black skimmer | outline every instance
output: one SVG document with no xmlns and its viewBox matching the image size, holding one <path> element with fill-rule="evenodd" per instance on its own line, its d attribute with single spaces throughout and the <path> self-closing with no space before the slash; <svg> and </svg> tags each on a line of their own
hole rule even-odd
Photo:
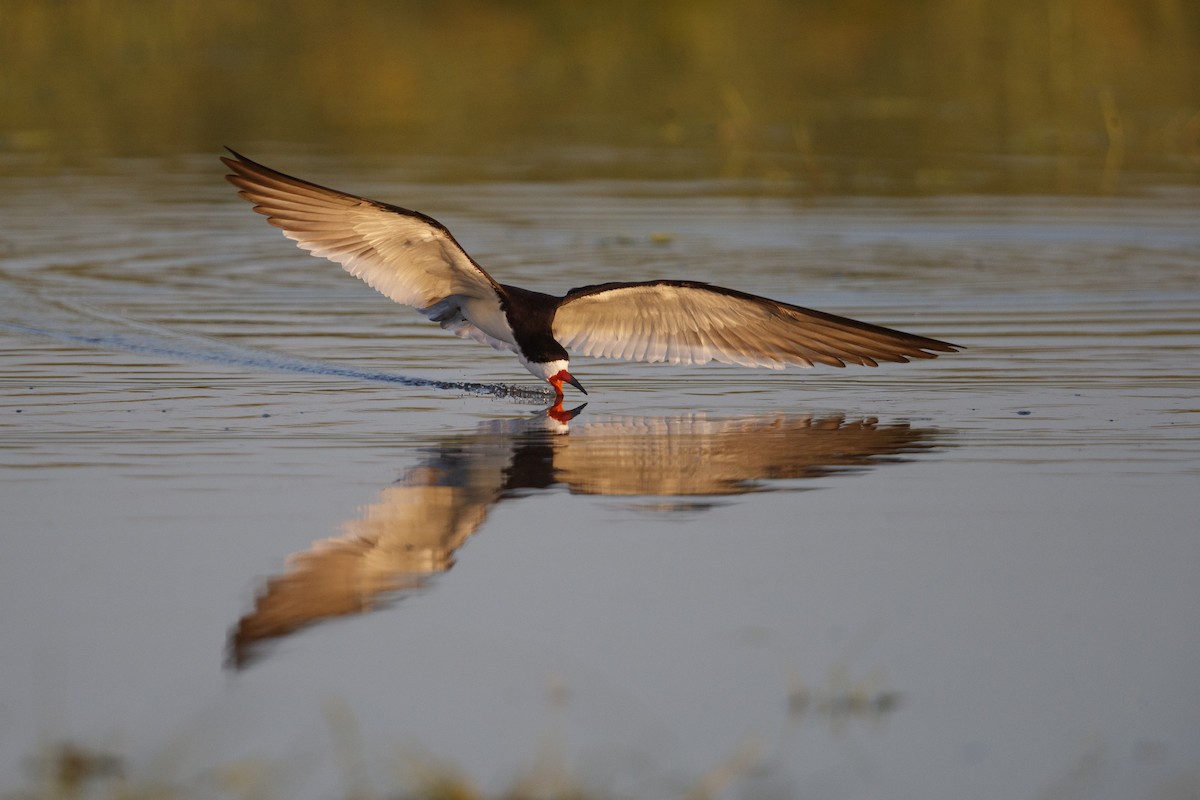
<svg viewBox="0 0 1200 800">
<path fill-rule="evenodd" d="M 226 178 L 240 190 L 239 194 L 301 248 L 336 263 L 394 301 L 411 306 L 456 335 L 515 353 L 528 372 L 552 385 L 561 404 L 564 382 L 588 394 L 569 370 L 568 347 L 585 356 L 683 364 L 716 361 L 750 367 L 812 367 L 816 362 L 842 368 L 848 363 L 874 367 L 880 362 L 902 362 L 957 351 L 960 346 L 697 281 L 667 280 L 604 283 L 576 288 L 561 297 L 498 283 L 464 251 L 444 225 L 422 213 L 317 185 L 272 169 L 230 150 L 231 156 L 220 159 L 233 171 Z"/>
</svg>

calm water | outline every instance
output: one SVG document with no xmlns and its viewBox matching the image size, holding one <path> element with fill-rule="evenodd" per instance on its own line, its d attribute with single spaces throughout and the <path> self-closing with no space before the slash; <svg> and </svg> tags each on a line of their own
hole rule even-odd
<svg viewBox="0 0 1200 800">
<path fill-rule="evenodd" d="M 435 214 L 498 279 L 552 292 L 607 278 L 692 277 L 962 343 L 966 352 L 921 364 L 776 373 L 718 366 L 688 368 L 579 360 L 571 366 L 592 395 L 567 425 L 545 417 L 546 398 L 512 357 L 452 338 L 327 264 L 302 254 L 235 198 L 214 158 L 110 162 L 104 174 L 0 178 L 0 487 L 4 557 L 0 562 L 0 792 L 16 791 L 46 744 L 65 741 L 122 758 L 131 781 L 236 796 L 318 797 L 410 786 L 413 765 L 430 754 L 497 792 L 538 767 L 604 791 L 662 797 L 697 790 L 734 797 L 1043 798 L 1193 798 L 1200 789 L 1200 498 L 1200 192 L 1171 189 L 1127 198 L 794 199 L 765 196 L 734 182 L 422 183 L 415 168 L 251 154 L 282 168 Z"/>
</svg>

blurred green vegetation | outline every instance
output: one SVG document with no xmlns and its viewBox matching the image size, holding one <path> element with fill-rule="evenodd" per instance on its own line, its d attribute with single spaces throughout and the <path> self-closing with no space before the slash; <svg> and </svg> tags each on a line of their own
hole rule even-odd
<svg viewBox="0 0 1200 800">
<path fill-rule="evenodd" d="M 814 192 L 1119 191 L 1144 182 L 1195 183 L 1200 176 L 1200 3 L 1190 0 L 880 0 L 585 2 L 475 0 L 370 2 L 307 0 L 0 0 L 0 154 L 34 154 L 48 162 L 114 156 L 215 152 L 221 146 L 287 145 L 322 154 L 433 155 L 470 176 L 484 163 L 545 178 L 608 175 L 745 177 Z"/>
</svg>

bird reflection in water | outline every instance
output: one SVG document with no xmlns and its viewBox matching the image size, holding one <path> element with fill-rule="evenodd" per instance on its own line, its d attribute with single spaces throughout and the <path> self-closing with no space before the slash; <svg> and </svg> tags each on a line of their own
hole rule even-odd
<svg viewBox="0 0 1200 800">
<path fill-rule="evenodd" d="M 449 436 L 427 451 L 427 455 L 342 527 L 340 536 L 317 540 L 309 549 L 290 556 L 285 572 L 266 581 L 251 611 L 230 631 L 228 665 L 242 669 L 262 654 L 263 645 L 323 619 L 357 614 L 377 608 L 421 587 L 453 565 L 455 552 L 482 526 L 491 507 L 503 500 L 529 496 L 541 490 L 562 485 L 575 494 L 662 498 L 640 508 L 668 512 L 701 510 L 732 494 L 800 488 L 788 482 L 871 468 L 931 447 L 938 430 L 901 423 L 881 424 L 871 418 L 852 420 L 837 415 L 819 416 L 777 413 L 716 420 L 702 416 L 610 418 L 571 423 L 583 406 L 567 412 L 558 407 L 527 418 L 484 422 L 475 431 Z"/>
</svg>

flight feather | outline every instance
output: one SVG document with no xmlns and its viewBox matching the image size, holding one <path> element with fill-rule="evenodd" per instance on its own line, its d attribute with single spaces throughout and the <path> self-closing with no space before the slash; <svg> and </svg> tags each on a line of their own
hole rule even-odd
<svg viewBox="0 0 1200 800">
<path fill-rule="evenodd" d="M 661 280 L 635 283 L 611 283 L 572 290 L 560 305 L 552 323 L 555 337 L 566 347 L 584 355 L 640 361 L 697 364 L 715 361 L 746 366 L 779 369 L 789 366 L 810 367 L 816 362 L 842 368 L 848 363 L 877 367 L 879 361 L 905 362 L 915 358 L 935 358 L 937 352 L 956 352 L 955 345 L 696 281 Z"/>
</svg>

